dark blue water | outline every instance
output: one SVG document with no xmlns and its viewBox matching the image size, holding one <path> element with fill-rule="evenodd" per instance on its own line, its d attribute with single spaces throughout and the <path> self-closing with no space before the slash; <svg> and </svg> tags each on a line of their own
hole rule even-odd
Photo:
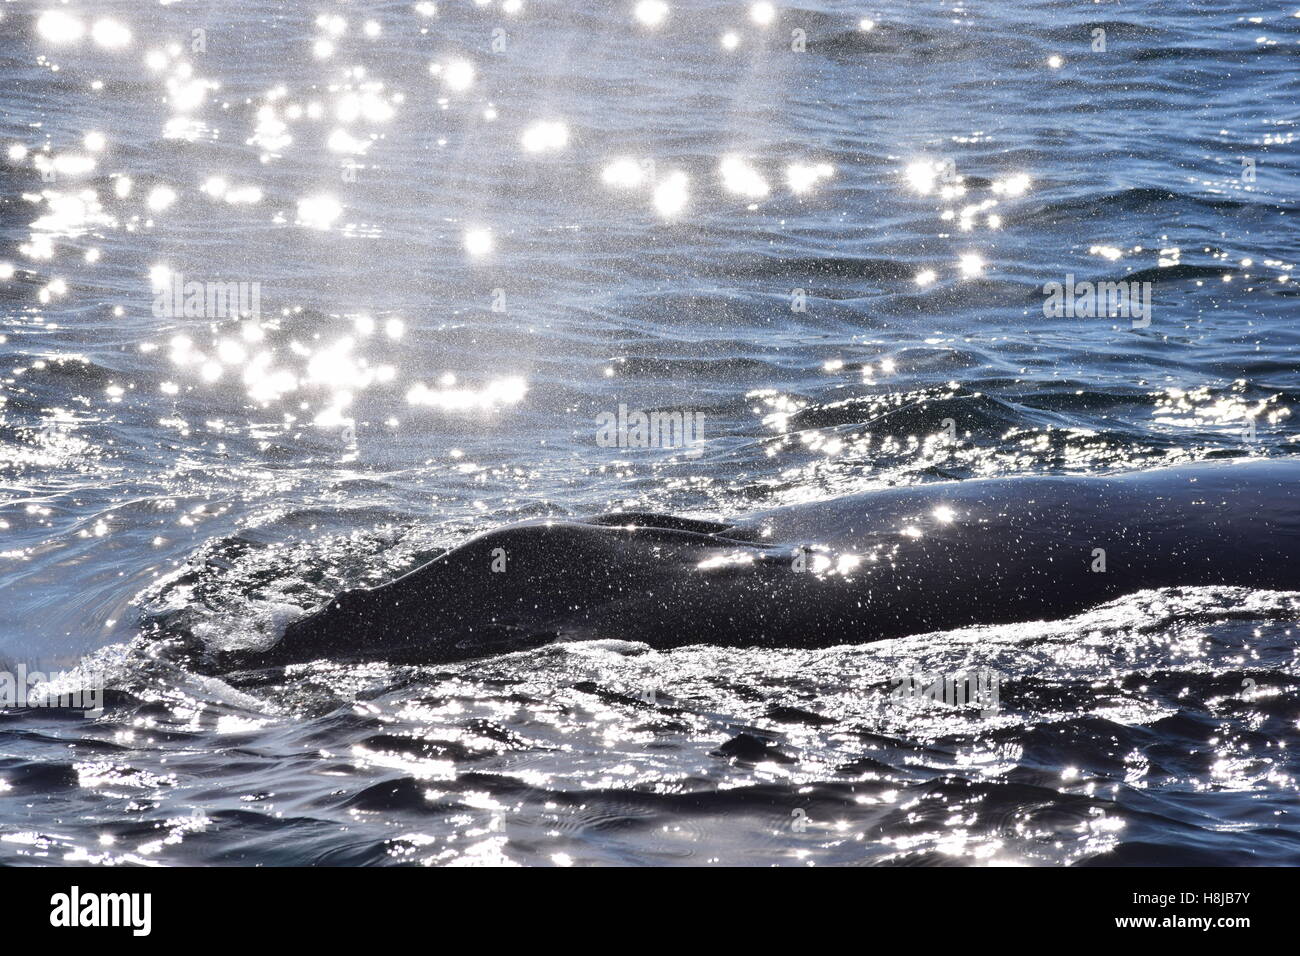
<svg viewBox="0 0 1300 956">
<path fill-rule="evenodd" d="M 1298 594 L 1232 589 L 1144 591 L 1075 618 L 809 651 L 698 646 L 667 652 L 615 643 L 568 644 L 437 668 L 317 663 L 274 674 L 217 676 L 194 664 L 195 651 L 259 645 L 340 587 L 380 583 L 480 531 L 519 518 L 637 508 L 716 518 L 896 484 L 992 475 L 1121 471 L 1198 459 L 1295 454 L 1300 345 L 1296 294 L 1300 11 L 1292 4 L 1126 2 L 779 6 L 694 2 L 639 18 L 635 3 L 97 3 L 5 3 L 0 12 L 0 659 L 108 686 L 101 717 L 31 706 L 0 711 L 0 861 L 178 864 L 389 863 L 1295 863 L 1300 860 Z M 894 674 L 992 667 L 1003 679 L 998 713 L 887 697 Z M 702 448 L 605 448 L 597 421 L 622 406 L 703 414 Z M 1045 284 L 1092 281 L 1152 282 L 1149 319 L 1043 313 Z M 210 296 L 175 315 L 154 298 L 178 281 L 243 284 L 250 315 L 227 315 Z"/>
</svg>

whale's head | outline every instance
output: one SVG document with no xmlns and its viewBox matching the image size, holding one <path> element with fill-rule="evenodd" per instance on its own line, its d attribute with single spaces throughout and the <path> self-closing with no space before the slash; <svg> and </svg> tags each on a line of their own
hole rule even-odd
<svg viewBox="0 0 1300 956">
<path fill-rule="evenodd" d="M 289 624 L 279 642 L 258 654 L 254 666 L 269 667 L 327 659 L 334 661 L 359 661 L 380 660 L 392 663 L 437 663 L 526 649 L 551 642 L 561 635 L 542 621 L 533 626 L 511 621 L 514 616 L 498 614 L 490 593 L 469 587 L 437 588 L 387 587 L 344 591 L 326 604 Z"/>
<path fill-rule="evenodd" d="M 638 639 L 661 629 L 663 614 L 685 583 L 701 576 L 698 569 L 711 556 L 732 554 L 739 542 L 722 544 L 697 522 L 677 521 L 670 528 L 635 523 L 652 516 L 633 515 L 585 522 L 533 521 L 487 533 L 388 584 L 371 589 L 351 589 L 289 625 L 280 641 L 257 657 L 262 667 L 318 660 L 384 660 L 395 663 L 433 663 L 524 649 L 556 639 L 586 636 Z M 739 611 L 727 606 L 724 613 L 734 617 Z"/>
<path fill-rule="evenodd" d="M 280 666 L 323 659 L 348 661 L 382 660 L 394 663 L 431 663 L 520 649 L 553 639 L 558 633 L 552 626 L 556 610 L 582 607 L 593 595 L 588 574 L 569 565 L 559 541 L 542 527 L 527 526 L 485 535 L 383 586 L 347 590 L 289 624 L 279 642 L 258 654 L 254 666 Z M 597 563 L 597 572 L 603 576 L 606 567 Z"/>
<path fill-rule="evenodd" d="M 288 624 L 282 637 L 276 644 L 258 655 L 258 664 L 274 666 L 342 656 L 376 656 L 383 623 L 377 616 L 382 609 L 381 603 L 375 600 L 374 592 L 366 589 L 354 589 L 341 592 L 326 604 Z"/>
</svg>

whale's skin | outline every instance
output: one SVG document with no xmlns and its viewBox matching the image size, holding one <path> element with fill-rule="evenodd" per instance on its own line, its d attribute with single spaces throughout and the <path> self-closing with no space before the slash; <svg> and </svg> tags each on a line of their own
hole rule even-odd
<svg viewBox="0 0 1300 956">
<path fill-rule="evenodd" d="M 441 662 L 515 650 L 559 639 L 624 639 L 664 648 L 690 644 L 813 647 L 852 644 L 955 627 L 1055 618 L 1143 588 L 1229 584 L 1281 590 L 1300 589 L 1300 462 L 1299 458 L 1222 461 L 1106 476 L 1028 476 L 927 483 L 778 508 L 726 524 L 632 513 L 577 520 L 532 520 L 484 533 L 387 585 L 343 592 L 319 610 L 291 624 L 278 644 L 260 654 L 255 663 L 277 665 L 320 659 Z"/>
</svg>

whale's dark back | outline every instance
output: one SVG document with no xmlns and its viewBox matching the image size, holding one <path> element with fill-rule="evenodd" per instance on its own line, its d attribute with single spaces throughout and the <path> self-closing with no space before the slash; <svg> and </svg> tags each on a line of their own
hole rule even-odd
<svg viewBox="0 0 1300 956">
<path fill-rule="evenodd" d="M 290 626 L 281 644 L 262 659 L 266 664 L 325 657 L 437 661 L 517 649 L 558 638 L 621 638 L 663 647 L 695 643 L 782 646 L 832 646 L 968 625 L 1057 617 L 1145 587 L 1236 585 L 1288 590 L 1300 587 L 1300 464 L 1288 460 L 1205 464 L 1108 477 L 1028 477 L 920 485 L 774 510 L 731 525 L 646 515 L 602 516 L 589 522 L 528 522 L 485 534 L 385 587 L 344 593 L 326 608 Z"/>
</svg>

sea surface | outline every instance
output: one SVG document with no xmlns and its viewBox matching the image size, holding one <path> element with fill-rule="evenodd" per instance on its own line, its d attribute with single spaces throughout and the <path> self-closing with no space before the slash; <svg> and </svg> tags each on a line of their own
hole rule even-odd
<svg viewBox="0 0 1300 956">
<path fill-rule="evenodd" d="M 1206 459 L 1298 454 L 1300 6 L 1230 1 L 763 3 L 646 0 L 366 2 L 0 2 L 0 663 L 62 677 L 0 712 L 0 863 L 139 865 L 430 864 L 1027 865 L 1300 864 L 1300 594 L 1233 588 L 1145 590 L 1073 617 L 807 650 L 694 645 L 669 651 L 598 639 L 431 667 L 316 662 L 279 671 L 219 673 L 206 652 L 261 645 L 340 588 L 382 583 L 484 530 L 521 518 L 645 510 L 716 519 L 894 485 L 989 476 L 1107 473 Z M 702 415 L 702 442 L 686 447 L 610 447 L 597 423 L 621 407 Z M 1046 285 L 1130 282 L 1150 294 L 1149 314 L 1045 313 Z M 900 673 L 939 677 L 978 667 L 999 677 L 997 708 L 893 695 Z M 102 688 L 102 714 L 46 706 L 50 689 Z"/>
</svg>

